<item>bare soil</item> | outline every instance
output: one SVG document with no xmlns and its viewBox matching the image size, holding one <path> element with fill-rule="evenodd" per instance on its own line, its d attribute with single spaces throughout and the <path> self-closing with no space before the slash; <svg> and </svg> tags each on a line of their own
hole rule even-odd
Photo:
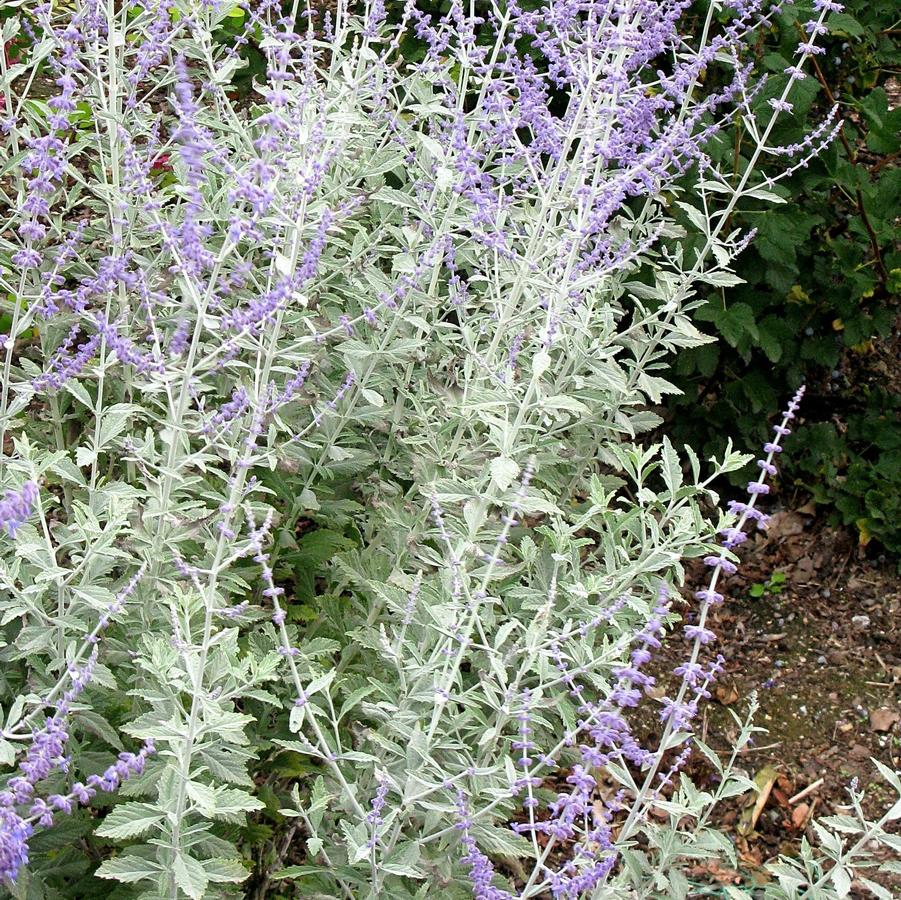
<svg viewBox="0 0 901 900">
<path fill-rule="evenodd" d="M 758 798 L 752 792 L 727 803 L 718 813 L 717 824 L 734 839 L 741 863 L 737 871 L 716 863 L 695 873 L 703 880 L 761 885 L 766 879 L 762 865 L 780 855 L 797 856 L 803 836 L 815 841 L 810 820 L 845 811 L 852 779 L 868 791 L 864 809 L 876 817 L 896 799 L 871 762 L 874 758 L 897 770 L 901 759 L 901 630 L 897 616 L 901 607 L 901 581 L 895 564 L 882 558 L 866 559 L 862 548 L 847 534 L 815 520 L 812 507 L 775 513 L 768 529 L 742 546 L 744 562 L 738 573 L 724 582 L 725 604 L 714 614 L 712 627 L 720 638 L 715 648 L 726 658 L 726 668 L 702 714 L 698 730 L 707 744 L 727 755 L 739 731 L 729 710 L 744 714 L 753 693 L 761 704 L 754 723 L 766 729 L 739 759 L 747 776 L 771 783 L 769 796 L 749 830 L 750 812 Z M 670 684 L 668 673 L 678 663 L 683 646 L 671 640 L 662 653 L 660 687 Z M 686 770 L 701 785 L 714 783 L 713 768 L 699 757 Z M 686 598 L 704 582 L 703 566 L 693 569 Z M 697 603 L 684 603 L 686 622 Z M 890 886 L 901 896 L 901 884 Z"/>
</svg>

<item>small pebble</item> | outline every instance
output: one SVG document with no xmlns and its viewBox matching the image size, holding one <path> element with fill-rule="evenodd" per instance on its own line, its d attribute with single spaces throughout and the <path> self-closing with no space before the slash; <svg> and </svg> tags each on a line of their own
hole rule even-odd
<svg viewBox="0 0 901 900">
<path fill-rule="evenodd" d="M 818 657 L 817 662 L 820 665 L 826 665 L 827 661 L 826 657 L 822 655 Z"/>
</svg>

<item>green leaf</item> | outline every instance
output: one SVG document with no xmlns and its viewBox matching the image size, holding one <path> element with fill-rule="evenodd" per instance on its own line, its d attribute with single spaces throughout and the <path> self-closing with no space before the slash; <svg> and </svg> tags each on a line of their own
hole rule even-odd
<svg viewBox="0 0 901 900">
<path fill-rule="evenodd" d="M 207 888 L 209 880 L 203 865 L 197 860 L 179 851 L 174 859 L 173 872 L 177 886 L 193 900 L 202 900 Z"/>
<path fill-rule="evenodd" d="M 133 404 L 122 403 L 113 405 L 103 410 L 98 446 L 93 449 L 98 452 L 106 448 L 116 438 L 132 425 L 143 411 L 141 407 Z"/>
<path fill-rule="evenodd" d="M 131 838 L 141 834 L 163 820 L 163 813 L 156 807 L 147 803 L 135 802 L 127 802 L 115 806 L 101 823 L 96 832 L 98 836 L 111 838 L 119 840 Z"/>
<path fill-rule="evenodd" d="M 664 437 L 661 450 L 662 470 L 664 481 L 671 495 L 675 494 L 682 485 L 683 477 L 680 460 L 668 438 Z"/>
<path fill-rule="evenodd" d="M 744 279 L 730 272 L 709 272 L 701 276 L 701 280 L 712 285 L 722 287 L 732 287 L 746 283 Z"/>
<path fill-rule="evenodd" d="M 0 739 L 0 765 L 7 766 L 12 765 L 15 760 L 16 750 L 12 744 L 4 739 Z"/>
<path fill-rule="evenodd" d="M 213 858 L 202 861 L 202 865 L 209 881 L 216 883 L 237 883 L 245 880 L 251 874 L 237 859 Z"/>
<path fill-rule="evenodd" d="M 265 805 L 261 800 L 244 791 L 237 788 L 222 788 L 217 789 L 215 799 L 214 817 L 223 819 L 242 825 L 244 821 L 244 813 L 263 809 Z"/>
<path fill-rule="evenodd" d="M 331 879 L 338 876 L 347 881 L 363 885 L 367 883 L 359 871 L 350 866 L 338 864 L 331 868 L 312 865 L 293 865 L 277 871 L 272 875 L 273 880 L 298 879 L 311 876 L 327 877 Z"/>
<path fill-rule="evenodd" d="M 881 87 L 877 87 L 869 93 L 865 99 L 860 103 L 860 109 L 866 119 L 869 129 L 867 136 L 867 145 L 870 150 L 882 154 L 891 154 L 901 149 L 901 107 L 890 110 L 886 91 Z"/>
<path fill-rule="evenodd" d="M 529 856 L 532 852 L 531 844 L 523 837 L 509 830 L 491 825 L 484 825 L 478 824 L 473 827 L 473 836 L 481 847 L 487 852 L 507 856 L 520 858 Z"/>
<path fill-rule="evenodd" d="M 86 730 L 101 738 L 117 750 L 121 752 L 124 748 L 118 735 L 113 727 L 104 717 L 90 710 L 78 710 L 74 715 L 75 721 Z"/>
<path fill-rule="evenodd" d="M 356 707 L 359 702 L 377 690 L 376 685 L 368 684 L 361 687 L 349 694 L 342 704 L 337 719 L 338 723 L 342 720 L 346 714 Z"/>
<path fill-rule="evenodd" d="M 305 716 L 305 711 L 303 706 L 294 704 L 292 707 L 289 716 L 289 728 L 291 732 L 298 733 L 302 726 Z"/>
<path fill-rule="evenodd" d="M 314 781 L 310 797 L 310 802 L 307 810 L 307 814 L 311 824 L 315 830 L 319 828 L 332 796 L 326 791 L 324 779 L 320 775 Z"/>
<path fill-rule="evenodd" d="M 830 872 L 830 876 L 839 898 L 844 898 L 850 894 L 852 881 L 847 869 L 840 865 L 836 865 Z"/>
<path fill-rule="evenodd" d="M 856 875 L 858 881 L 870 891 L 877 900 L 897 900 L 896 895 L 882 886 L 860 875 Z"/>
<path fill-rule="evenodd" d="M 411 841 L 399 845 L 389 856 L 381 861 L 380 866 L 386 872 L 395 875 L 417 879 L 425 878 L 425 873 L 415 865 L 420 857 L 420 849 L 415 842 Z"/>
<path fill-rule="evenodd" d="M 830 33 L 844 35 L 854 37 L 861 37 L 866 33 L 866 29 L 853 16 L 846 12 L 832 12 L 825 23 Z"/>
<path fill-rule="evenodd" d="M 751 307 L 744 303 L 738 302 L 717 310 L 715 314 L 714 321 L 721 334 L 730 345 L 737 346 L 742 337 L 749 336 L 756 340 L 758 333 L 754 313 Z"/>
<path fill-rule="evenodd" d="M 135 883 L 147 879 L 157 879 L 163 872 L 162 867 L 154 861 L 132 854 L 125 854 L 103 861 L 94 874 L 99 878 L 115 880 L 125 883 Z"/>
<path fill-rule="evenodd" d="M 490 471 L 492 480 L 500 491 L 505 491 L 519 474 L 520 468 L 518 464 L 511 458 L 504 456 L 493 458 L 490 464 Z"/>
<path fill-rule="evenodd" d="M 298 541 L 298 551 L 284 557 L 296 565 L 311 566 L 319 566 L 328 561 L 337 553 L 355 547 L 352 540 L 337 532 L 322 528 L 304 534 Z"/>
</svg>

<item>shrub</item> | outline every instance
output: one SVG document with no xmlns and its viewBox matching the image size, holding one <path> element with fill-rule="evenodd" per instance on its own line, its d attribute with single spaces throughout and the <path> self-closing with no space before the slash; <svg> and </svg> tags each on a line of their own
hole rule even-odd
<svg viewBox="0 0 901 900">
<path fill-rule="evenodd" d="M 760 416 L 804 380 L 808 383 L 807 426 L 785 474 L 811 492 L 833 519 L 855 529 L 863 545 L 873 539 L 896 555 L 901 548 L 897 499 L 901 491 L 898 436 L 900 432 L 897 345 L 891 331 L 897 324 L 901 269 L 897 223 L 901 178 L 897 162 L 901 129 L 896 80 L 901 54 L 891 32 L 898 22 L 896 3 L 853 0 L 828 20 L 831 32 L 807 79 L 798 86 L 793 114 L 782 119 L 776 133 L 782 143 L 797 143 L 836 102 L 844 119 L 839 135 L 815 160 L 791 173 L 776 189 L 782 201 L 776 206 L 744 201 L 736 206 L 735 227 L 758 227 L 758 237 L 735 266 L 745 282 L 725 295 L 712 295 L 694 317 L 700 326 L 717 331 L 723 342 L 687 351 L 676 361 L 674 382 L 685 391 L 673 404 L 671 434 L 715 454 L 722 450 L 725 433 L 750 444 L 761 436 Z M 789 5 L 754 45 L 754 57 L 777 79 L 797 40 L 803 11 Z M 756 142 L 738 119 L 711 147 L 711 154 L 749 156 Z M 768 172 L 786 168 L 773 159 Z"/>
<path fill-rule="evenodd" d="M 769 480 L 800 395 L 777 424 L 749 502 L 708 520 L 713 481 L 748 461 L 731 450 L 704 471 L 696 454 L 641 438 L 661 420 L 647 408 L 675 390 L 665 376 L 670 356 L 708 341 L 690 321 L 699 285 L 732 286 L 731 262 L 751 238 L 730 224 L 739 201 L 771 196 L 754 173 L 784 112 L 833 3 L 819 0 L 789 76 L 755 123 L 758 148 L 735 172 L 707 150 L 736 109 L 747 115 L 761 88 L 742 61 L 746 43 L 771 15 L 753 3 L 736 4 L 723 24 L 713 4 L 694 44 L 683 36 L 684 3 L 561 3 L 526 12 L 513 3 L 475 15 L 456 1 L 437 19 L 408 3 L 395 27 L 378 1 L 318 18 L 270 2 L 236 7 L 144 1 L 123 4 L 25 5 L 3 27 L 21 59 L 3 65 L 6 232 L 1 248 L 9 323 L 0 409 L 3 455 L 4 717 L 0 753 L 10 772 L 0 799 L 0 866 L 15 895 L 181 897 L 264 893 L 271 877 L 297 879 L 296 896 L 381 896 L 686 896 L 685 862 L 734 852 L 709 822 L 710 807 L 751 784 L 691 735 L 691 722 L 719 667 L 706 617 Z M 686 558 L 705 556 L 713 571 L 686 639 L 679 691 L 659 701 L 659 732 L 647 747 L 632 730 L 632 711 L 652 683 L 646 665 L 675 619 L 668 604 Z M 823 851 L 774 867 L 776 896 L 840 896 L 898 806 L 873 823 L 861 815 L 821 825 Z M 723 772 L 718 789 L 705 792 L 679 773 L 695 747 Z M 265 59 L 265 75 L 245 99 L 231 90 L 249 44 Z M 418 64 L 406 65 L 399 47 L 408 30 L 428 49 Z M 563 790 L 554 797 L 544 776 L 555 771 Z M 595 804 L 602 772 L 614 788 Z"/>
</svg>

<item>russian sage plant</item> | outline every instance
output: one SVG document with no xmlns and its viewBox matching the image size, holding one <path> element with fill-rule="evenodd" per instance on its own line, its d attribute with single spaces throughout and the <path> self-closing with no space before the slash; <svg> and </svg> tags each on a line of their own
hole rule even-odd
<svg viewBox="0 0 901 900">
<path fill-rule="evenodd" d="M 733 766 L 754 728 L 747 724 L 729 766 L 692 736 L 692 721 L 721 665 L 707 618 L 749 519 L 756 520 L 800 394 L 777 426 L 748 503 L 715 515 L 714 480 L 749 460 L 736 452 L 709 464 L 642 437 L 659 423 L 672 355 L 707 341 L 689 315 L 711 292 L 737 283 L 729 265 L 754 236 L 733 230 L 729 217 L 741 197 L 774 198 L 758 164 L 772 154 L 806 160 L 833 126 L 788 149 L 771 141 L 835 2 L 814 0 L 797 56 L 762 122 L 749 111 L 761 84 L 742 52 L 775 11 L 757 0 L 705 3 L 698 22 L 684 0 L 559 0 L 445 5 L 441 15 L 409 3 L 340 3 L 324 12 L 301 3 L 150 0 L 15 1 L 4 5 L 2 73 L 3 377 L 0 392 L 2 685 L 0 875 L 14 896 L 262 897 L 284 878 L 298 897 L 685 897 L 686 864 L 735 852 L 709 822 L 713 805 L 752 786 Z M 822 850 L 775 868 L 772 896 L 840 896 L 898 806 L 871 823 L 860 815 L 821 825 Z M 677 619 L 670 605 L 692 558 L 704 556 L 713 574 L 688 627 L 676 694 L 659 697 L 648 666 Z M 737 116 L 754 139 L 755 152 L 723 171 L 704 149 Z M 697 789 L 682 771 L 694 747 L 723 773 L 715 794 Z M 658 704 L 659 730 L 649 744 L 634 727 L 638 704 Z"/>
</svg>

